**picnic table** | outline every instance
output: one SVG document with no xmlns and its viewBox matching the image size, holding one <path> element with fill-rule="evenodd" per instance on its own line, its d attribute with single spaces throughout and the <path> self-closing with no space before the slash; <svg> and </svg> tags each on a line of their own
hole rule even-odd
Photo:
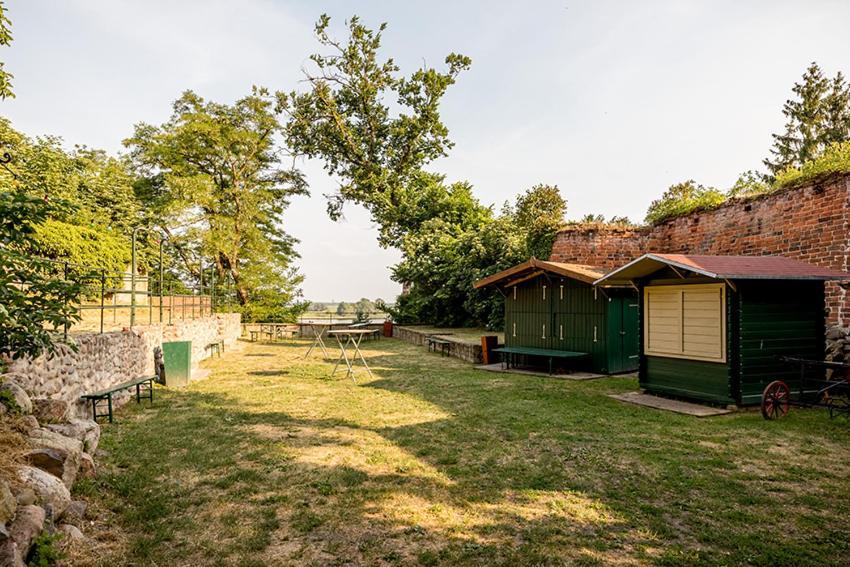
<svg viewBox="0 0 850 567">
<path fill-rule="evenodd" d="M 275 340 L 295 336 L 296 332 L 295 325 L 286 323 L 261 323 L 258 329 L 249 329 L 250 338 L 251 342 L 255 342 L 258 337 L 267 336 L 269 340 Z"/>
<path fill-rule="evenodd" d="M 510 368 L 515 362 L 515 355 L 520 355 L 540 357 L 548 359 L 548 366 L 549 374 L 552 375 L 554 370 L 553 365 L 555 359 L 570 360 L 583 359 L 590 356 L 590 353 L 585 352 L 567 351 L 529 347 L 502 347 L 492 350 L 502 355 L 502 365 Z"/>
<path fill-rule="evenodd" d="M 328 336 L 335 337 L 340 348 L 340 355 L 337 360 L 331 376 L 335 375 L 340 363 L 344 361 L 347 367 L 347 372 L 346 376 L 351 378 L 356 383 L 354 367 L 358 357 L 371 377 L 372 373 L 362 353 L 359 348 L 360 343 L 364 337 L 372 332 L 372 330 L 362 329 L 348 329 L 332 330 L 327 332 Z M 349 347 L 353 347 L 354 351 L 353 355 L 349 358 L 347 350 Z M 342 341 L 345 337 L 345 342 Z"/>
<path fill-rule="evenodd" d="M 324 323 L 306 322 L 305 324 L 310 327 L 314 335 L 314 340 L 305 354 L 304 358 L 307 358 L 317 345 L 321 349 L 325 357 L 328 358 L 329 356 L 326 346 L 323 339 L 324 334 L 331 328 L 332 324 L 328 323 Z"/>
<path fill-rule="evenodd" d="M 351 329 L 363 329 L 369 331 L 369 334 L 364 337 L 368 339 L 373 338 L 377 340 L 380 339 L 380 329 L 368 329 L 368 327 L 373 324 L 369 322 L 365 322 L 361 323 L 353 323 L 346 328 Z"/>
</svg>

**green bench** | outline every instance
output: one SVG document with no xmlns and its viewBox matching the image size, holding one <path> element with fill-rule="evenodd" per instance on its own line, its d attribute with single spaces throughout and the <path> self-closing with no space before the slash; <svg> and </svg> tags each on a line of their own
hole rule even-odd
<svg viewBox="0 0 850 567">
<path fill-rule="evenodd" d="M 92 407 L 92 414 L 95 422 L 101 417 L 108 417 L 109 422 L 113 423 L 113 411 L 112 398 L 113 394 L 125 390 L 135 387 L 137 403 L 141 403 L 142 397 L 150 400 L 151 404 L 153 403 L 153 383 L 157 376 L 149 376 L 128 381 L 97 392 L 81 396 L 82 400 L 91 401 Z M 108 409 L 107 413 L 98 413 L 98 405 L 106 399 Z"/>
<path fill-rule="evenodd" d="M 501 347 L 492 350 L 501 354 L 503 367 L 506 363 L 509 369 L 514 361 L 514 355 L 520 355 L 542 357 L 548 359 L 548 364 L 549 374 L 553 375 L 553 361 L 557 359 L 574 360 L 589 357 L 590 353 L 571 351 L 565 351 L 532 347 Z"/>
</svg>

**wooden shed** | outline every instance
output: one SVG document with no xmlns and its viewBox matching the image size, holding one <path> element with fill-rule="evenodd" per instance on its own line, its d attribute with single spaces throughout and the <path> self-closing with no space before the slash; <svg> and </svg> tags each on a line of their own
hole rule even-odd
<svg viewBox="0 0 850 567">
<path fill-rule="evenodd" d="M 647 254 L 596 280 L 597 285 L 633 285 L 640 293 L 640 386 L 648 391 L 725 404 L 751 405 L 759 403 L 763 389 L 771 381 L 779 379 L 795 384 L 798 371 L 777 359 L 781 354 L 821 360 L 825 353 L 825 326 L 824 281 L 850 279 L 849 274 L 782 257 L 711 256 L 668 254 Z"/>
<path fill-rule="evenodd" d="M 475 288 L 494 287 L 505 296 L 505 350 L 523 356 L 531 363 L 541 358 L 569 363 L 571 367 L 602 373 L 615 373 L 636 370 L 638 360 L 638 315 L 637 293 L 630 287 L 596 288 L 592 283 L 603 276 L 604 271 L 588 266 L 533 259 L 480 280 L 473 284 Z"/>
</svg>

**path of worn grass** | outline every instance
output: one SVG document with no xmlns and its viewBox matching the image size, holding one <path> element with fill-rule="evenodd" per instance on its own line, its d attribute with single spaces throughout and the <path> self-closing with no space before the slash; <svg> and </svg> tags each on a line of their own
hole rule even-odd
<svg viewBox="0 0 850 567">
<path fill-rule="evenodd" d="M 211 363 L 212 377 L 183 391 L 161 391 L 153 410 L 127 406 L 104 432 L 104 469 L 96 481 L 79 485 L 105 520 L 118 524 L 96 551 L 97 561 L 106 564 L 192 565 L 359 564 L 365 565 L 732 564 L 790 565 L 842 563 L 848 557 L 850 438 L 847 421 L 830 421 L 823 412 L 795 411 L 785 422 L 764 422 L 756 412 L 702 420 L 625 405 L 604 394 L 636 388 L 634 377 L 583 382 L 480 372 L 463 363 L 397 341 L 385 340 L 368 345 L 367 355 L 376 376 L 355 387 L 341 378 L 329 379 L 330 366 L 317 358 L 301 360 L 306 344 L 250 345 Z"/>
</svg>

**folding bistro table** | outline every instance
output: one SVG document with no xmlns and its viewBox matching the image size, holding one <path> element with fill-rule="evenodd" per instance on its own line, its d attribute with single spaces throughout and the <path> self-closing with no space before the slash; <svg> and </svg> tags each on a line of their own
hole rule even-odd
<svg viewBox="0 0 850 567">
<path fill-rule="evenodd" d="M 307 358 L 317 345 L 320 347 L 326 358 L 330 357 L 323 339 L 323 336 L 332 325 L 325 323 L 316 323 L 310 322 L 306 323 L 312 330 L 314 334 L 314 340 L 303 358 Z M 328 332 L 329 336 L 330 332 Z"/>
<path fill-rule="evenodd" d="M 347 367 L 347 377 L 349 377 L 356 383 L 354 375 L 354 365 L 359 357 L 370 376 L 373 376 L 369 367 L 359 348 L 359 345 L 365 335 L 372 334 L 372 330 L 360 329 L 329 330 L 327 334 L 336 338 L 341 351 L 331 376 L 335 374 L 339 366 L 340 362 L 344 361 Z M 351 346 L 354 350 L 353 356 L 349 357 L 347 350 Z M 345 336 L 345 342 L 342 341 Z"/>
</svg>

